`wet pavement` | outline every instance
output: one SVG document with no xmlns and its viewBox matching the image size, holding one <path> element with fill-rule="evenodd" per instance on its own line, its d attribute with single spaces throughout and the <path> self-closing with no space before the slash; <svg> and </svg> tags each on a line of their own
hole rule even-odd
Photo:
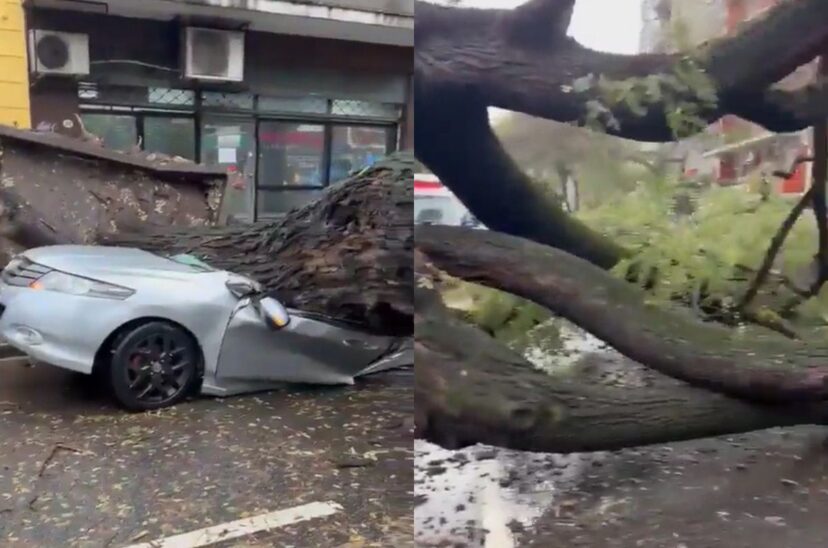
<svg viewBox="0 0 828 548">
<path fill-rule="evenodd" d="M 689 548 L 822 548 L 828 545 L 828 431 L 820 428 L 801 427 L 607 453 L 561 455 L 524 453 L 477 446 L 452 453 L 418 441 L 417 454 L 415 523 L 418 546 L 483 546 L 493 548 L 528 547 Z"/>
<path fill-rule="evenodd" d="M 338 513 L 220 543 L 213 546 L 353 546 L 412 546 L 413 533 L 412 422 L 413 410 L 413 370 L 400 370 L 372 376 L 351 387 L 321 388 L 292 388 L 224 399 L 199 398 L 159 412 L 131 414 L 120 411 L 93 389 L 87 379 L 48 367 L 28 368 L 9 366 L 0 371 L 0 547 L 116 547 L 145 542 L 313 502 L 330 502 L 343 507 Z"/>
<path fill-rule="evenodd" d="M 828 427 L 799 427 L 611 452 L 561 455 L 512 451 L 483 446 L 470 447 L 460 451 L 449 451 L 418 440 L 415 445 L 415 525 L 417 546 L 510 548 L 518 547 L 571 548 L 822 548 L 828 545 Z M 547 349 L 528 349 L 526 353 L 540 368 L 572 367 L 578 357 L 608 351 L 589 338 L 564 342 L 561 356 L 553 357 Z M 622 382 L 636 384 L 634 364 L 609 360 Z M 591 363 L 608 363 L 606 356 Z"/>
</svg>

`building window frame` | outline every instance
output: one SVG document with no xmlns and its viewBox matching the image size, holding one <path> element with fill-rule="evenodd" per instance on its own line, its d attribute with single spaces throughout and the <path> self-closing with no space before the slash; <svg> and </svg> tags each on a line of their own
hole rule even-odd
<svg viewBox="0 0 828 548">
<path fill-rule="evenodd" d="M 345 102 L 362 103 L 370 106 L 371 101 L 363 101 L 332 97 L 318 98 L 327 102 L 325 112 L 273 111 L 262 109 L 260 103 L 263 95 L 244 93 L 246 97 L 252 98 L 247 107 L 235 107 L 230 96 L 227 106 L 206 101 L 206 94 L 221 93 L 210 89 L 191 88 L 169 91 L 180 91 L 195 94 L 191 104 L 168 104 L 134 103 L 115 101 L 97 100 L 99 91 L 105 91 L 105 86 L 99 86 L 93 83 L 82 83 L 79 93 L 81 114 L 97 114 L 130 115 L 135 118 L 136 134 L 140 140 L 142 150 L 146 150 L 146 119 L 151 117 L 191 119 L 194 126 L 194 162 L 203 162 L 202 132 L 205 119 L 233 118 L 251 120 L 254 124 L 256 146 L 252 211 L 250 217 L 254 222 L 260 218 L 273 218 L 281 215 L 259 215 L 259 191 L 271 192 L 276 191 L 284 192 L 316 190 L 323 190 L 330 185 L 333 138 L 334 127 L 356 127 L 379 128 L 386 130 L 385 155 L 395 151 L 400 145 L 405 104 L 375 104 L 382 106 L 377 111 L 387 110 L 388 115 L 334 114 L 334 104 Z M 323 126 L 323 140 L 321 185 L 277 185 L 260 183 L 261 159 L 260 125 L 269 122 L 282 122 Z M 265 98 L 284 99 L 294 99 L 303 97 L 299 96 L 265 96 Z"/>
</svg>

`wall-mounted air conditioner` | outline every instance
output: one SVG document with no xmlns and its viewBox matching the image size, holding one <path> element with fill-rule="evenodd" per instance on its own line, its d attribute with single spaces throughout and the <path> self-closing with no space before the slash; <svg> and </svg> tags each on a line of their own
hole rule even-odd
<svg viewBox="0 0 828 548">
<path fill-rule="evenodd" d="M 214 81 L 242 82 L 244 78 L 244 52 L 245 36 L 243 32 L 195 27 L 186 27 L 184 44 L 185 76 L 192 79 Z"/>
<path fill-rule="evenodd" d="M 78 75 L 88 75 L 90 71 L 89 54 L 89 37 L 85 34 L 68 33 L 37 29 L 31 29 L 29 33 L 29 51 L 30 69 L 33 74 Z"/>
</svg>

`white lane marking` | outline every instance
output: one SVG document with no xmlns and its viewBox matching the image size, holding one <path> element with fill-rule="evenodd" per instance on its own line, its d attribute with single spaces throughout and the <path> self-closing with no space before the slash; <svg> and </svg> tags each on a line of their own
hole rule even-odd
<svg viewBox="0 0 828 548">
<path fill-rule="evenodd" d="M 242 519 L 152 541 L 129 546 L 125 548 L 196 548 L 250 535 L 259 532 L 277 528 L 308 520 L 332 515 L 342 510 L 342 506 L 332 502 L 314 502 L 305 505 Z"/>
</svg>

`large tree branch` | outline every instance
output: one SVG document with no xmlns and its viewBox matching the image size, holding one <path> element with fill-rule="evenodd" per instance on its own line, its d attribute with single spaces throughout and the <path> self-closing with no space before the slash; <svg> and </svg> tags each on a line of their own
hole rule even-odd
<svg viewBox="0 0 828 548">
<path fill-rule="evenodd" d="M 524 359 L 479 330 L 462 322 L 446 311 L 436 292 L 419 288 L 415 297 L 417 307 L 415 317 L 416 403 L 416 435 L 450 449 L 480 443 L 531 451 L 560 452 L 596 451 L 714 436 L 803 423 L 824 423 L 828 409 L 821 405 L 782 406 L 750 403 L 682 384 L 652 388 L 624 388 L 597 384 L 587 379 L 547 374 L 536 369 Z"/>
<path fill-rule="evenodd" d="M 490 128 L 486 109 L 473 94 L 460 95 L 453 90 L 431 94 L 416 93 L 416 111 L 428 114 L 418 118 L 415 128 L 416 155 L 440 178 L 483 224 L 494 230 L 498 230 L 559 247 L 609 269 L 623 254 L 623 250 L 566 213 L 552 193 L 530 180 L 507 154 Z M 420 90 L 420 82 L 415 82 L 415 89 Z"/>
<path fill-rule="evenodd" d="M 817 82 L 796 90 L 789 90 L 773 87 L 757 91 L 735 92 L 723 98 L 722 110 L 758 124 L 771 131 L 782 133 L 795 131 L 807 128 L 825 117 L 828 110 L 828 80 L 822 79 Z"/>
<path fill-rule="evenodd" d="M 573 82 L 589 75 L 603 75 L 614 80 L 673 74 L 677 65 L 686 59 L 685 55 L 647 55 L 625 56 L 593 51 L 564 36 L 548 18 L 526 18 L 526 11 L 546 4 L 552 14 L 557 6 L 563 20 L 569 2 L 561 2 L 559 7 L 551 0 L 547 2 L 533 2 L 513 11 L 450 9 L 418 1 L 415 62 L 416 78 L 426 86 L 450 87 L 475 94 L 483 104 L 565 122 L 585 119 L 587 101 L 602 99 L 598 90 L 573 91 Z M 797 0 L 784 3 L 745 27 L 738 35 L 708 42 L 692 53 L 713 82 L 719 94 L 719 106 L 701 111 L 705 119 L 712 122 L 730 109 L 739 110 L 744 98 L 749 95 L 765 102 L 763 91 L 801 65 L 816 57 L 828 37 L 828 4 L 822 0 Z M 771 105 L 764 109 L 743 109 L 742 116 L 756 115 L 757 122 L 789 131 L 801 129 L 812 123 L 804 115 L 826 114 L 827 106 L 776 90 L 767 95 Z M 638 140 L 667 141 L 675 137 L 665 115 L 669 105 L 653 103 L 644 117 L 619 103 L 613 106 L 613 115 L 621 124 L 611 133 Z M 537 27 L 548 30 L 545 38 L 534 43 L 527 39 Z M 518 24 L 526 30 L 521 40 L 515 39 L 517 33 L 503 31 Z M 819 112 L 809 112 L 812 106 Z"/>
<path fill-rule="evenodd" d="M 502 234 L 445 227 L 424 227 L 416 233 L 416 245 L 437 267 L 455 276 L 512 293 L 546 307 L 605 341 L 626 356 L 657 371 L 700 387 L 757 402 L 786 402 L 828 399 L 828 345 L 820 341 L 790 341 L 777 336 L 743 335 L 718 325 L 701 323 L 691 316 L 647 303 L 643 291 L 574 256 L 536 243 Z"/>
</svg>

